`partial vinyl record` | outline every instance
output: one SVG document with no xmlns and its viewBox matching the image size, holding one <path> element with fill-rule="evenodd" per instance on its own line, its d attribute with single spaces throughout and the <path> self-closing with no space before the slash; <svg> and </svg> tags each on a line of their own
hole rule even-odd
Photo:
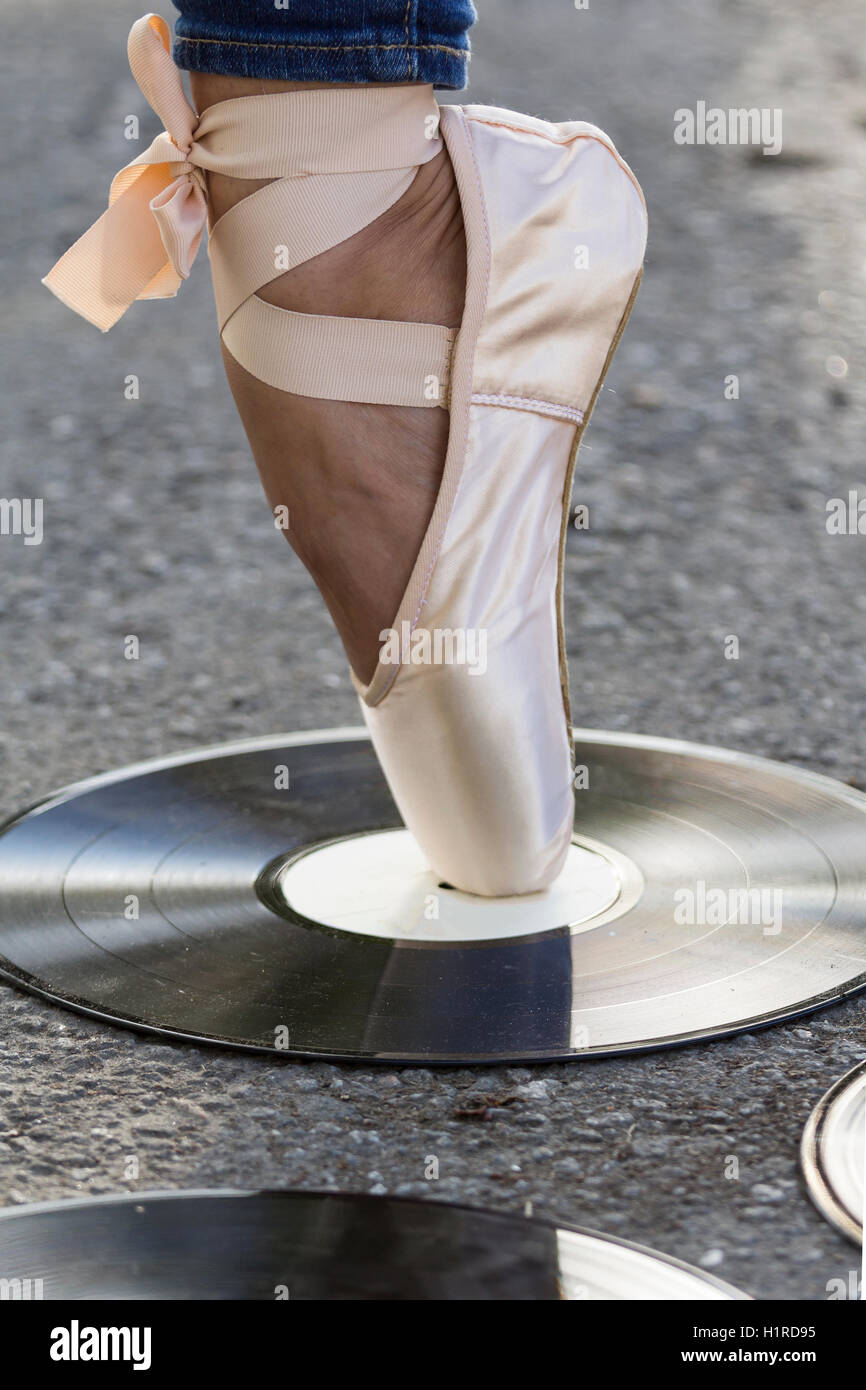
<svg viewBox="0 0 866 1390">
<path fill-rule="evenodd" d="M 0 1273 L 15 1298 L 55 1300 L 549 1300 L 741 1300 L 749 1296 L 679 1261 L 626 1242 L 577 1228 L 436 1202 L 301 1191 L 202 1191 L 151 1193 L 46 1204 L 0 1210 Z"/>
<path fill-rule="evenodd" d="M 345 729 L 236 743 L 128 768 L 64 789 L 10 822 L 0 835 L 0 976 L 33 992 L 97 1018 L 177 1038 L 299 1056 L 429 1064 L 586 1058 L 715 1038 L 774 1023 L 836 1001 L 866 985 L 866 796 L 822 776 L 746 755 L 669 740 L 585 731 L 576 733 L 575 839 L 562 878 L 545 893 L 493 901 L 460 892 L 433 875 L 399 817 L 365 731 Z"/>
<path fill-rule="evenodd" d="M 811 1115 L 804 1131 L 801 1147 L 801 1161 L 810 1195 L 823 1216 L 856 1243 L 862 1244 L 866 1187 L 866 1061 L 843 1076 L 823 1097 Z"/>
</svg>

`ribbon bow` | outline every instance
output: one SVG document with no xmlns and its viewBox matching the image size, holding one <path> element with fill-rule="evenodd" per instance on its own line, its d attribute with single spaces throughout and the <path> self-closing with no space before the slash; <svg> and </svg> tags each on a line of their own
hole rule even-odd
<svg viewBox="0 0 866 1390">
<path fill-rule="evenodd" d="M 184 94 L 180 73 L 170 57 L 170 30 L 162 17 L 150 13 L 134 23 L 127 42 L 130 67 L 138 85 L 165 127 L 145 152 L 118 173 L 111 184 L 108 210 L 63 256 L 42 281 L 63 303 L 106 332 L 137 299 L 173 297 L 189 274 L 208 218 L 204 176 L 196 161 L 195 135 L 199 118 Z"/>
</svg>

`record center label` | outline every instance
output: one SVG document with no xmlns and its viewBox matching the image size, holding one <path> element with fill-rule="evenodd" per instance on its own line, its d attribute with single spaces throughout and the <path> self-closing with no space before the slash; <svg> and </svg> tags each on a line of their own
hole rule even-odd
<svg viewBox="0 0 866 1390">
<path fill-rule="evenodd" d="M 345 837 L 294 855 L 277 874 L 274 887 L 288 908 L 309 922 L 362 935 L 430 942 L 459 942 L 499 940 L 569 927 L 572 933 L 591 930 L 610 919 L 622 893 L 622 868 L 603 852 L 584 843 L 571 844 L 564 869 L 554 884 L 543 892 L 493 900 L 462 892 L 442 883 L 427 864 L 418 845 L 407 830 L 394 829 Z"/>
</svg>

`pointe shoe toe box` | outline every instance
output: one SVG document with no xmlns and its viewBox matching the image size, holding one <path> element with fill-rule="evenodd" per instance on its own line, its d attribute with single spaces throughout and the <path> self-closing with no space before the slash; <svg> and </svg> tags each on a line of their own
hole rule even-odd
<svg viewBox="0 0 866 1390">
<path fill-rule="evenodd" d="M 537 892 L 552 883 L 563 865 L 572 834 L 573 810 L 570 721 L 561 609 L 562 565 L 576 447 L 636 292 L 646 241 L 646 211 L 637 181 L 602 131 L 579 122 L 555 126 L 494 108 L 445 108 L 441 129 L 460 185 L 468 252 L 466 308 L 451 367 L 451 432 L 441 494 L 394 629 L 403 633 L 399 664 L 381 664 L 369 688 L 359 688 L 367 724 L 399 809 L 443 881 L 475 893 L 497 896 Z M 463 662 L 436 659 L 436 638 L 457 633 L 465 647 Z M 465 658 L 484 651 L 483 669 Z"/>
</svg>

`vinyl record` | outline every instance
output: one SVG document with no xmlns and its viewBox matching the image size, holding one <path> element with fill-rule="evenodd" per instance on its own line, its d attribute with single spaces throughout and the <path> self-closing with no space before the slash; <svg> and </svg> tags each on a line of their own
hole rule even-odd
<svg viewBox="0 0 866 1390">
<path fill-rule="evenodd" d="M 860 1245 L 863 1240 L 864 1206 L 866 1187 L 866 1061 L 843 1076 L 823 1097 L 811 1115 L 804 1131 L 801 1147 L 801 1161 L 810 1195 L 821 1213 L 847 1236 Z"/>
<path fill-rule="evenodd" d="M 153 1193 L 0 1210 L 0 1272 L 12 1297 L 50 1300 L 558 1300 L 735 1300 L 749 1297 L 695 1268 L 629 1243 L 577 1228 L 436 1202 L 299 1191 L 252 1192 L 204 1191 Z"/>
<path fill-rule="evenodd" d="M 561 880 L 545 893 L 497 901 L 463 894 L 436 879 L 401 824 L 365 732 L 348 729 L 244 742 L 133 767 L 67 788 L 10 823 L 0 835 L 0 974 L 45 997 L 106 1020 L 176 1037 L 296 1055 L 428 1064 L 595 1057 L 719 1037 L 786 1019 L 841 998 L 866 985 L 866 880 L 862 874 L 866 796 L 823 777 L 744 755 L 666 740 L 587 732 L 577 734 L 575 843 Z"/>
</svg>

